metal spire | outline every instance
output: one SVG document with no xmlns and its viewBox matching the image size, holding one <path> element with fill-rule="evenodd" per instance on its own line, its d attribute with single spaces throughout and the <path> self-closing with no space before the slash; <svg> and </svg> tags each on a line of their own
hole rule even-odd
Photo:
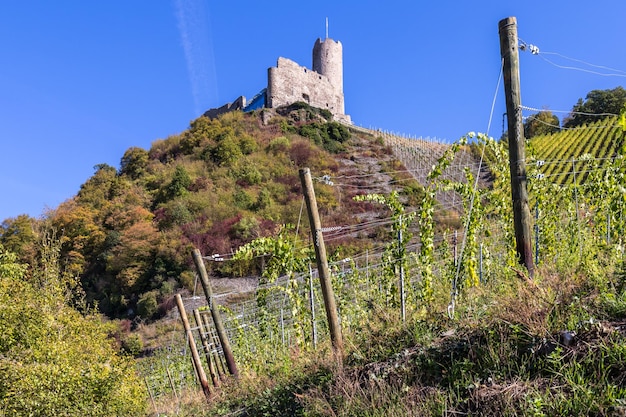
<svg viewBox="0 0 626 417">
<path fill-rule="evenodd" d="M 328 17 L 326 17 L 326 39 L 328 39 Z"/>
</svg>

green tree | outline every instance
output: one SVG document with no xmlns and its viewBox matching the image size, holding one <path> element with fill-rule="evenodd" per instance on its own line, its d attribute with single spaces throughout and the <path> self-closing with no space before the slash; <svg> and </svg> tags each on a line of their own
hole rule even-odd
<svg viewBox="0 0 626 417">
<path fill-rule="evenodd" d="M 26 265 L 18 263 L 17 256 L 13 253 L 4 249 L 1 243 L 0 246 L 0 283 L 2 279 L 20 279 L 26 271 Z"/>
<path fill-rule="evenodd" d="M 217 145 L 211 149 L 211 156 L 213 161 L 220 166 L 230 166 L 242 156 L 243 154 L 236 137 L 230 133 L 220 135 L 217 141 Z"/>
<path fill-rule="evenodd" d="M 188 189 L 192 182 L 190 177 L 183 165 L 177 165 L 174 173 L 170 182 L 165 190 L 166 200 L 169 200 L 186 194 Z"/>
<path fill-rule="evenodd" d="M 524 135 L 527 140 L 536 136 L 546 135 L 558 132 L 560 129 L 560 123 L 558 117 L 552 114 L 550 110 L 545 110 L 528 117 L 524 123 Z"/>
<path fill-rule="evenodd" d="M 619 114 L 626 103 L 626 90 L 620 86 L 613 89 L 605 90 L 593 90 L 588 93 L 585 100 L 579 99 L 572 109 L 572 112 L 563 120 L 563 127 L 567 128 L 571 128 L 583 125 L 597 120 L 597 114 Z"/>
<path fill-rule="evenodd" d="M 145 173 L 149 160 L 149 152 L 139 147 L 131 147 L 126 151 L 121 159 L 120 166 L 120 174 L 126 175 L 132 179 L 136 179 L 140 177 Z"/>
</svg>

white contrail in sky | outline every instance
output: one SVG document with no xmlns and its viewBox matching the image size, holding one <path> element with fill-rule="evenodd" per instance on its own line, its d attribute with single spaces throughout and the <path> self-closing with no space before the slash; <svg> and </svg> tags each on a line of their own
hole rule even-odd
<svg viewBox="0 0 626 417">
<path fill-rule="evenodd" d="M 205 6 L 205 0 L 174 0 L 177 21 L 188 72 L 194 104 L 194 116 L 199 116 L 211 107 L 215 107 L 218 96 L 214 54 L 211 35 L 208 10 Z"/>
</svg>

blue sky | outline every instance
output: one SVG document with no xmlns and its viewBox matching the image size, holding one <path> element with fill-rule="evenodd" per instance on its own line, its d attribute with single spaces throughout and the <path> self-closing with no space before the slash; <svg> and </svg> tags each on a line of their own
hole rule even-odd
<svg viewBox="0 0 626 417">
<path fill-rule="evenodd" d="M 311 50 L 316 38 L 325 36 L 325 18 L 329 18 L 329 36 L 343 43 L 345 108 L 356 124 L 452 142 L 469 131 L 486 132 L 500 70 L 498 21 L 509 16 L 517 17 L 519 38 L 540 48 L 541 55 L 521 54 L 522 103 L 528 107 L 568 110 L 591 90 L 626 85 L 626 23 L 626 2 L 620 0 L 588 2 L 572 1 L 358 1 L 321 0 L 314 2 L 273 1 L 145 0 L 72 1 L 22 0 L 1 2 L 0 11 L 0 220 L 24 213 L 36 217 L 76 194 L 81 184 L 93 174 L 95 164 L 106 163 L 117 167 L 125 150 L 134 145 L 148 149 L 153 141 L 185 131 L 190 121 L 211 107 L 217 107 L 242 95 L 251 97 L 267 84 L 267 68 L 275 65 L 279 55 L 311 68 Z M 500 137 L 505 106 L 501 84 L 489 134 Z M 591 72 L 613 73 L 617 71 L 586 66 L 563 56 L 622 71 L 618 76 L 601 76 Z M 560 65 L 586 68 L 587 72 L 559 68 L 543 58 Z"/>
</svg>

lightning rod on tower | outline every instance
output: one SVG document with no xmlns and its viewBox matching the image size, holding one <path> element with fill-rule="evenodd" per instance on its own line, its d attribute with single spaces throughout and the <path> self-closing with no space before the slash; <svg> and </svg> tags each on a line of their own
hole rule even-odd
<svg viewBox="0 0 626 417">
<path fill-rule="evenodd" d="M 326 38 L 324 39 L 328 39 L 328 17 L 326 17 Z"/>
</svg>

